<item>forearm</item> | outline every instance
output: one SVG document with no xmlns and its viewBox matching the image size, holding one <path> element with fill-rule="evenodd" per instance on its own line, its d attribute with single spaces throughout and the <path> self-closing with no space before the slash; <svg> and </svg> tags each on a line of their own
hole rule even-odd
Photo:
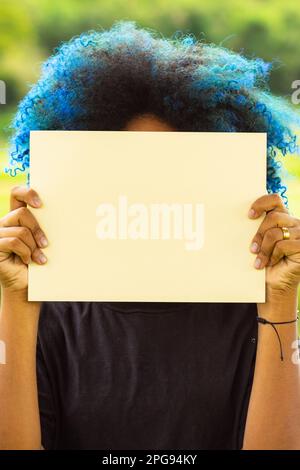
<svg viewBox="0 0 300 470">
<path fill-rule="evenodd" d="M 297 348 L 295 348 L 297 337 L 297 323 L 275 325 L 280 336 L 284 358 L 281 362 L 279 341 L 273 328 L 267 324 L 259 324 L 257 352 L 255 371 L 249 406 L 244 438 L 243 449 L 300 449 L 300 383 L 299 364 L 297 360 Z M 297 317 L 297 290 L 293 290 L 290 294 L 264 304 L 258 304 L 258 315 L 271 321 L 288 321 Z"/>
<path fill-rule="evenodd" d="M 25 294 L 2 291 L 2 301 L 0 323 L 0 340 L 4 342 L 6 349 L 6 364 L 0 364 L 0 449 L 39 449 L 41 441 L 36 376 L 36 343 L 40 303 L 27 302 Z"/>
</svg>

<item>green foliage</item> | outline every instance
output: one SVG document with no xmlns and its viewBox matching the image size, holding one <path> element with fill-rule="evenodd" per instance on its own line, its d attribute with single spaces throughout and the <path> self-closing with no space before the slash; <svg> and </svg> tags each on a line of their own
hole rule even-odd
<svg viewBox="0 0 300 470">
<path fill-rule="evenodd" d="M 273 91 L 285 95 L 290 95 L 291 82 L 300 78 L 300 11 L 299 0 L 248 0 L 244 1 L 236 0 L 151 0 L 112 0 L 0 0 L 0 78 L 7 81 L 9 102 L 13 104 L 25 93 L 28 82 L 34 81 L 39 73 L 39 63 L 61 42 L 85 30 L 110 27 L 116 19 L 134 19 L 142 26 L 155 29 L 165 36 L 172 35 L 175 31 L 190 32 L 200 39 L 223 44 L 232 49 L 245 52 L 249 56 L 260 56 L 267 60 L 276 60 L 277 67 L 271 81 Z"/>
</svg>

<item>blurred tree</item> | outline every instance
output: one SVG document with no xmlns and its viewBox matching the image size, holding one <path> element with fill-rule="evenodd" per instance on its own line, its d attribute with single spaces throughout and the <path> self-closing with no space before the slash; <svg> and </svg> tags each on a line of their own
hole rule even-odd
<svg viewBox="0 0 300 470">
<path fill-rule="evenodd" d="M 269 61 L 274 61 L 275 69 L 272 75 L 271 84 L 273 92 L 283 95 L 290 95 L 292 81 L 300 78 L 300 15 L 299 0 L 289 0 L 285 3 L 280 0 L 214 0 L 209 2 L 205 0 L 129 0 L 84 0 L 0 0 L 0 78 L 7 81 L 9 102 L 13 104 L 25 93 L 28 83 L 35 80 L 39 72 L 39 64 L 60 43 L 85 30 L 110 27 L 115 20 L 122 19 L 136 20 L 139 25 L 161 32 L 162 36 L 170 36 L 179 32 L 194 34 L 197 38 L 223 45 L 237 51 L 243 52 L 249 56 L 259 56 Z"/>
</svg>

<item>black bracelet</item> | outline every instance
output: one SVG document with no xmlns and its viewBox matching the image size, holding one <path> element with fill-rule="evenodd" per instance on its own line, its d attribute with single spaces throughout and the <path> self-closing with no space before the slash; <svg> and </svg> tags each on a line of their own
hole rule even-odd
<svg viewBox="0 0 300 470">
<path fill-rule="evenodd" d="M 299 318 L 298 316 L 299 312 L 299 309 L 297 309 L 297 318 L 289 321 L 281 322 L 273 322 L 261 317 L 257 316 L 257 321 L 262 324 L 267 324 L 271 325 L 275 332 L 277 336 L 279 342 L 280 350 L 280 357 L 282 362 L 283 360 L 283 353 L 281 340 L 278 332 L 275 326 L 276 325 L 290 324 L 293 323 L 297 322 Z"/>
</svg>

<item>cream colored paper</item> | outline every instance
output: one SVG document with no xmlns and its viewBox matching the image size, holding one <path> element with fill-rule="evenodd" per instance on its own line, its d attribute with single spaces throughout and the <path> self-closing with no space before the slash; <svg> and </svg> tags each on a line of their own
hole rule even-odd
<svg viewBox="0 0 300 470">
<path fill-rule="evenodd" d="M 265 270 L 254 269 L 255 255 L 249 251 L 250 243 L 264 216 L 252 221 L 247 215 L 250 205 L 257 198 L 266 193 L 266 133 L 143 132 L 131 131 L 32 131 L 30 138 L 31 186 L 37 190 L 44 204 L 42 208 L 33 210 L 50 242 L 45 251 L 49 262 L 42 266 L 32 263 L 29 267 L 29 300 L 42 301 L 155 301 L 194 302 L 265 302 Z M 152 221 L 150 208 L 154 204 L 189 204 L 194 209 L 198 203 L 204 208 L 203 228 L 204 240 L 202 249 L 186 250 L 184 241 L 173 238 L 165 239 L 119 239 L 119 230 L 116 239 L 99 239 L 96 231 L 99 218 L 96 214 L 97 207 L 104 202 L 111 203 L 116 209 L 117 220 L 126 235 L 124 215 L 117 211 L 120 196 L 126 196 L 128 205 L 140 203 L 148 210 L 148 227 Z M 136 215 L 127 216 L 127 225 L 133 221 Z"/>
</svg>

